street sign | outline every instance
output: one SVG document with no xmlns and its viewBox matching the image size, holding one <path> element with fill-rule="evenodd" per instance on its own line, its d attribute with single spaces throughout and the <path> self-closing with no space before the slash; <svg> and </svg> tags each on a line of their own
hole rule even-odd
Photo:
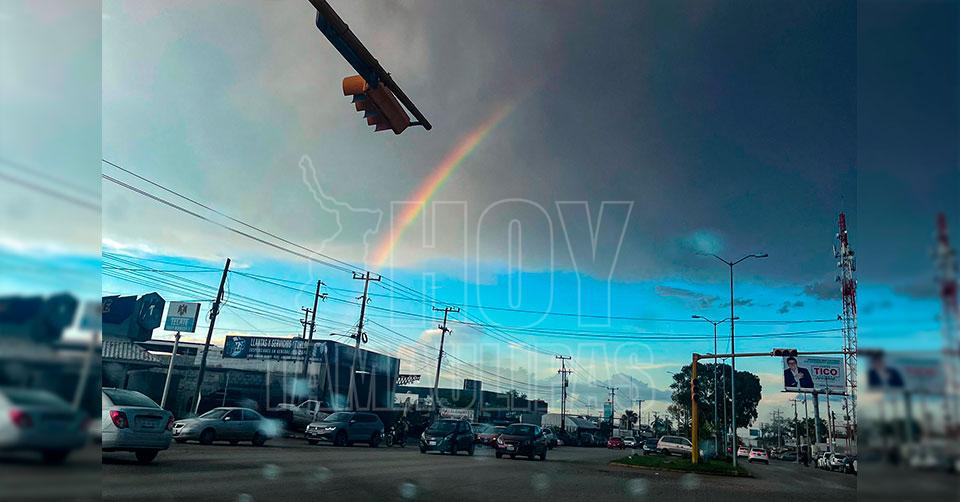
<svg viewBox="0 0 960 502">
<path fill-rule="evenodd" d="M 846 384 L 843 358 L 810 356 L 788 356 L 783 359 L 784 388 L 788 391 L 801 392 L 829 392 L 839 394 L 845 392 Z"/>
<path fill-rule="evenodd" d="M 158 294 L 154 292 L 143 295 L 139 298 L 140 309 L 137 320 L 139 325 L 145 330 L 149 331 L 159 327 L 165 304 L 165 300 Z"/>
<path fill-rule="evenodd" d="M 289 338 L 250 336 L 231 335 L 226 337 L 222 354 L 222 358 L 245 359 L 281 360 L 291 360 L 302 361 L 304 357 L 304 340 L 300 338 Z M 313 345 L 313 351 L 310 360 L 323 360 L 325 345 L 318 343 Z"/>
<path fill-rule="evenodd" d="M 163 330 L 190 333 L 195 332 L 200 309 L 200 303 L 182 302 L 170 302 Z"/>
<path fill-rule="evenodd" d="M 79 322 L 79 329 L 86 331 L 100 331 L 102 328 L 102 302 L 92 301 L 94 302 L 86 302 L 83 306 Z"/>
</svg>

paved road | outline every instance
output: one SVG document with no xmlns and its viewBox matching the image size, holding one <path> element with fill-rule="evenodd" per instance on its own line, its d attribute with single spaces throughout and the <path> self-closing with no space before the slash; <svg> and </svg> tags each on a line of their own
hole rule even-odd
<svg viewBox="0 0 960 502">
<path fill-rule="evenodd" d="M 161 453 L 154 465 L 136 465 L 128 454 L 103 454 L 103 500 L 132 500 L 169 501 L 177 500 L 242 501 L 304 500 L 304 494 L 311 494 L 313 499 L 382 500 L 541 500 L 545 499 L 582 500 L 651 500 L 689 494 L 688 500 L 744 500 L 744 495 L 789 495 L 804 500 L 855 500 L 856 477 L 783 464 L 751 466 L 757 477 L 753 479 L 704 477 L 610 466 L 608 462 L 626 453 L 604 449 L 560 448 L 549 452 L 547 461 L 495 459 L 490 449 L 478 450 L 476 456 L 423 455 L 415 448 L 390 448 L 308 446 L 302 440 L 279 439 L 261 448 L 249 446 L 174 444 L 169 451 Z"/>
<path fill-rule="evenodd" d="M 71 455 L 65 464 L 51 466 L 42 464 L 39 454 L 24 452 L 0 454 L 0 501 L 26 501 L 31 500 L 54 501 L 101 501 L 101 453 L 98 445 L 93 445 Z"/>
</svg>

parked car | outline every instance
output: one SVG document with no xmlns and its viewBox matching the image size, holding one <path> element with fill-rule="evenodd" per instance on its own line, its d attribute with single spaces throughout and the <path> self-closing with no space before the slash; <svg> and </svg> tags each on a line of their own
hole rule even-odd
<svg viewBox="0 0 960 502">
<path fill-rule="evenodd" d="M 375 414 L 367 412 L 337 412 L 327 416 L 323 420 L 311 423 L 307 426 L 305 433 L 308 443 L 312 445 L 322 441 L 332 442 L 336 446 L 347 446 L 359 442 L 365 442 L 371 447 L 377 447 L 383 438 L 384 432 L 384 426 L 380 418 Z"/>
<path fill-rule="evenodd" d="M 658 452 L 657 445 L 658 447 L 659 440 L 655 438 L 648 438 L 643 441 L 642 446 L 642 452 L 645 454 L 654 454 Z"/>
<path fill-rule="evenodd" d="M 829 458 L 828 469 L 832 471 L 838 471 L 843 472 L 846 468 L 845 461 L 846 463 L 846 456 L 841 454 L 834 454 Z"/>
<path fill-rule="evenodd" d="M 559 445 L 559 441 L 556 434 L 552 430 L 548 428 L 544 428 L 542 429 L 544 436 L 547 443 L 548 449 L 553 449 Z"/>
<path fill-rule="evenodd" d="M 657 447 L 658 451 L 665 455 L 673 455 L 688 456 L 692 455 L 692 450 L 693 446 L 690 440 L 686 438 L 677 436 L 662 436 L 659 440 Z"/>
<path fill-rule="evenodd" d="M 779 456 L 779 459 L 783 461 L 794 462 L 797 460 L 797 456 L 796 452 L 784 452 L 783 454 Z"/>
<path fill-rule="evenodd" d="M 227 441 L 235 445 L 241 441 L 249 441 L 256 446 L 262 446 L 269 439 L 278 435 L 279 431 L 278 425 L 266 419 L 257 412 L 249 408 L 231 407 L 219 407 L 211 410 L 198 417 L 179 420 L 173 424 L 173 439 L 178 443 L 183 443 L 190 440 L 195 440 L 202 444 L 207 445 L 217 441 Z"/>
<path fill-rule="evenodd" d="M 471 427 L 474 433 L 476 443 L 479 444 L 492 446 L 500 432 L 497 428 L 489 424 L 471 424 Z"/>
<path fill-rule="evenodd" d="M 762 462 L 769 465 L 769 456 L 765 449 L 759 448 L 751 448 L 748 455 L 748 461 L 751 463 L 758 462 Z"/>
<path fill-rule="evenodd" d="M 85 429 L 86 418 L 57 396 L 45 390 L 7 387 L 0 387 L 0 450 L 38 451 L 45 463 L 63 463 L 71 452 L 84 446 L 88 439 L 88 434 Z"/>
<path fill-rule="evenodd" d="M 518 455 L 525 455 L 531 459 L 538 455 L 541 461 L 545 460 L 548 448 L 541 428 L 535 425 L 518 423 L 508 426 L 497 440 L 495 454 L 496 458 L 502 458 L 504 454 L 514 458 Z"/>
<path fill-rule="evenodd" d="M 174 419 L 172 413 L 163 409 L 150 398 L 137 391 L 112 388 L 102 388 L 101 443 L 103 452 L 111 452 L 118 451 L 133 452 L 140 463 L 148 463 L 154 460 L 159 452 L 168 448 L 171 442 Z"/>
<path fill-rule="evenodd" d="M 455 455 L 460 451 L 466 451 L 469 455 L 473 455 L 475 451 L 475 439 L 469 422 L 462 419 L 441 419 L 432 423 L 421 435 L 419 444 L 422 455 L 428 451 L 437 451 L 441 453 L 450 453 Z"/>
<path fill-rule="evenodd" d="M 292 414 L 290 426 L 291 431 L 303 431 L 311 423 L 323 420 L 329 414 L 320 410 L 324 405 L 320 401 L 314 400 L 307 400 L 298 405 L 287 403 L 278 404 L 276 409 L 289 410 Z"/>
<path fill-rule="evenodd" d="M 749 456 L 749 449 L 745 446 L 739 446 L 737 450 L 737 457 L 741 457 L 746 458 Z"/>
<path fill-rule="evenodd" d="M 606 445 L 608 449 L 621 449 L 621 450 L 625 448 L 625 443 L 623 439 L 614 435 L 613 437 L 609 438 Z"/>
<path fill-rule="evenodd" d="M 623 438 L 624 443 L 626 447 L 632 448 L 636 447 L 638 443 L 635 437 L 632 436 L 628 436 Z"/>
</svg>

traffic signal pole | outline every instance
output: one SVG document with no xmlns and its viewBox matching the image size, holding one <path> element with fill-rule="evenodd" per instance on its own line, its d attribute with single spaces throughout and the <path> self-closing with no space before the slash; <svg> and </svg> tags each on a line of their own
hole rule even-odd
<svg viewBox="0 0 960 502">
<path fill-rule="evenodd" d="M 762 352 L 731 354 L 693 354 L 691 369 L 691 417 L 692 429 L 691 433 L 692 451 L 692 463 L 696 464 L 700 462 L 699 447 L 699 436 L 698 425 L 699 421 L 698 412 L 696 379 L 696 368 L 700 359 L 724 358 L 765 357 L 781 357 L 781 352 L 787 349 L 775 349 L 769 352 Z M 812 351 L 802 352 L 791 350 L 790 354 L 794 356 L 803 355 L 846 355 L 847 351 Z M 736 437 L 734 433 L 733 454 L 735 459 L 737 446 Z M 732 381 L 735 377 L 735 372 L 731 376 Z M 828 395 L 828 407 L 829 409 L 829 393 Z M 732 412 L 736 412 L 735 407 Z M 828 408 L 828 418 L 830 413 Z"/>
</svg>

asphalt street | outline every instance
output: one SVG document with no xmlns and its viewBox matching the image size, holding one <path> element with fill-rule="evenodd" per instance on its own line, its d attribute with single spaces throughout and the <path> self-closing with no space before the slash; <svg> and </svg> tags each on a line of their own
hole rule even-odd
<svg viewBox="0 0 960 502">
<path fill-rule="evenodd" d="M 324 445 L 311 446 L 298 439 L 277 439 L 260 448 L 247 445 L 222 445 L 174 444 L 151 465 L 137 465 L 130 454 L 112 453 L 103 455 L 102 484 L 103 500 L 158 501 L 189 500 L 249 502 L 283 500 L 326 499 L 371 500 L 540 500 L 561 497 L 565 500 L 638 500 L 675 499 L 680 495 L 689 500 L 743 500 L 772 497 L 805 500 L 855 500 L 857 477 L 774 461 L 770 466 L 750 466 L 755 478 L 733 478 L 654 471 L 608 465 L 610 461 L 631 453 L 597 448 L 562 447 L 550 451 L 546 461 L 519 459 L 496 459 L 491 449 L 478 449 L 475 456 L 420 454 L 416 447 L 398 448 L 357 446 L 342 448 Z"/>
<path fill-rule="evenodd" d="M 64 465 L 44 465 L 40 460 L 40 454 L 28 452 L 4 453 L 0 454 L 0 501 L 97 501 L 101 500 L 101 454 L 99 445 L 91 445 L 86 448 L 73 453 Z"/>
</svg>

